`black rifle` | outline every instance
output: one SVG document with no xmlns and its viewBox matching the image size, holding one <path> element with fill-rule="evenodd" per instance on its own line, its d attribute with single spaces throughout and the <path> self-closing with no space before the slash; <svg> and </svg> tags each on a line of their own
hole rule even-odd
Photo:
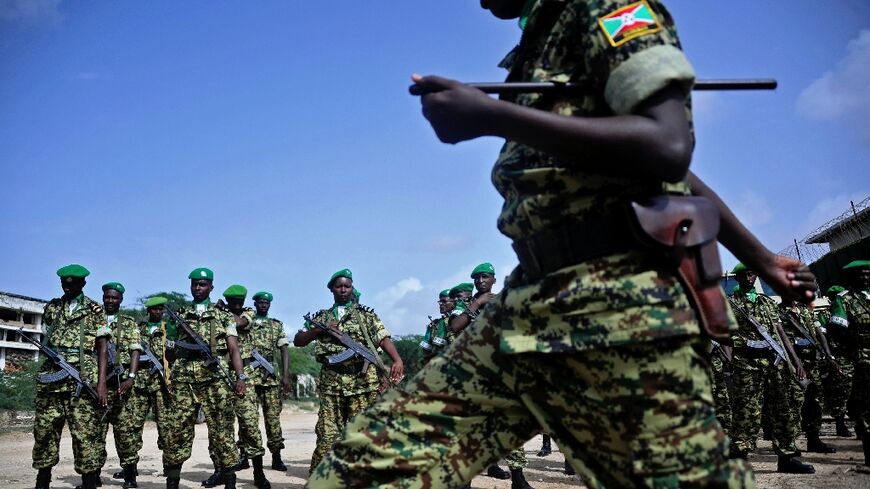
<svg viewBox="0 0 870 489">
<path fill-rule="evenodd" d="M 199 355 L 203 356 L 203 365 L 207 367 L 214 365 L 215 367 L 224 378 L 231 389 L 233 388 L 235 383 L 220 362 L 219 358 L 212 351 L 208 344 L 204 340 L 189 324 L 189 323 L 169 307 L 164 307 L 164 311 L 177 326 L 180 327 L 186 335 L 194 341 L 192 343 L 176 340 L 174 346 Z"/>
<path fill-rule="evenodd" d="M 584 84 L 569 82 L 564 83 L 554 82 L 480 82 L 466 84 L 489 94 L 551 93 L 556 92 L 563 94 L 572 94 L 579 95 L 589 90 Z M 696 91 L 737 90 L 769 90 L 776 89 L 778 84 L 775 79 L 710 79 L 708 80 L 697 80 L 692 89 Z M 439 90 L 415 84 L 409 87 L 409 94 L 419 96 L 435 92 Z"/>
<path fill-rule="evenodd" d="M 253 360 L 247 365 L 251 365 L 254 368 L 261 368 L 266 371 L 268 375 L 274 378 L 277 378 L 274 367 L 266 358 L 261 355 L 257 349 L 252 349 L 252 356 Z"/>
<path fill-rule="evenodd" d="M 166 373 L 162 361 L 155 354 L 146 340 L 142 340 L 141 344 L 143 351 L 139 358 L 140 366 L 144 363 L 150 364 L 149 370 L 152 374 L 156 373 L 159 378 L 161 384 L 161 388 L 168 396 L 170 393 L 170 388 L 166 380 Z"/>
<path fill-rule="evenodd" d="M 62 354 L 56 352 L 47 346 L 25 334 L 22 327 L 18 331 L 20 337 L 35 346 L 59 368 L 58 371 L 46 374 L 42 374 L 37 377 L 37 381 L 42 384 L 46 384 L 53 383 L 70 378 L 77 383 L 73 396 L 79 398 L 83 389 L 93 400 L 99 404 L 99 395 L 91 384 L 82 379 L 79 370 L 74 367 L 66 360 Z M 109 408 L 105 408 L 103 416 L 108 412 Z M 84 354 L 80 351 L 80 355 Z"/>
<path fill-rule="evenodd" d="M 316 320 L 309 314 L 302 316 L 307 322 L 324 331 L 347 348 L 344 352 L 328 357 L 328 361 L 330 365 L 338 364 L 346 361 L 354 357 L 359 357 L 363 359 L 365 363 L 363 367 L 363 372 L 367 369 L 369 365 L 374 365 L 385 378 L 390 382 L 389 373 L 375 353 L 352 339 L 347 333 L 333 329 L 322 322 Z"/>
<path fill-rule="evenodd" d="M 788 310 L 780 310 L 780 314 L 783 319 L 789 322 L 805 339 L 809 341 L 812 346 L 825 357 L 828 361 L 832 360 L 831 358 L 818 342 L 802 324 L 793 312 Z"/>
<path fill-rule="evenodd" d="M 108 366 L 107 381 L 107 386 L 110 380 L 114 380 L 118 389 L 120 389 L 120 384 L 121 384 L 124 371 L 124 367 L 118 360 L 117 349 L 115 343 L 111 341 L 107 341 L 107 362 Z"/>
</svg>

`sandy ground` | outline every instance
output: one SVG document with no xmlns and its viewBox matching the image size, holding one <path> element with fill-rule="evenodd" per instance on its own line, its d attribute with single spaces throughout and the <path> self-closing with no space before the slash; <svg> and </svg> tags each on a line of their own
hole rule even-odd
<svg viewBox="0 0 870 489">
<path fill-rule="evenodd" d="M 759 452 L 749 459 L 755 470 L 759 487 L 772 489 L 787 488 L 824 488 L 845 489 L 870 488 L 870 474 L 856 473 L 855 467 L 863 458 L 860 442 L 854 439 L 833 438 L 833 425 L 825 424 L 822 439 L 835 445 L 839 451 L 833 455 L 805 454 L 805 460 L 815 465 L 817 473 L 810 476 L 776 474 L 776 456 L 771 452 L 770 442 L 760 441 Z M 302 488 L 307 474 L 310 455 L 315 445 L 314 427 L 317 414 L 289 409 L 284 410 L 282 417 L 286 448 L 282 454 L 290 471 L 283 473 L 266 469 L 273 488 Z M 35 472 L 31 467 L 32 435 L 27 432 L 13 432 L 0 435 L 0 487 L 24 488 L 33 486 Z M 530 463 L 525 475 L 533 487 L 543 489 L 575 488 L 583 486 L 579 478 L 567 476 L 562 472 L 564 459 L 556 446 L 553 454 L 545 458 L 539 458 L 535 455 L 541 444 L 541 438 L 537 437 L 524 446 Z M 145 489 L 164 488 L 165 482 L 161 475 L 162 469 L 160 453 L 156 448 L 156 426 L 149 421 L 144 432 L 144 445 L 139 466 L 139 487 Z M 182 487 L 201 487 L 200 482 L 211 474 L 212 468 L 207 451 L 207 434 L 205 425 L 197 425 L 192 459 L 185 463 L 182 472 Z M 74 473 L 69 434 L 65 431 L 61 446 L 61 462 L 54 470 L 52 487 L 65 488 L 74 487 L 81 479 Z M 103 479 L 105 488 L 120 487 L 122 481 L 110 479 L 111 473 L 117 470 L 117 457 L 111 440 L 108 444 L 109 457 Z M 508 489 L 511 481 L 499 481 L 478 475 L 471 485 L 477 489 Z M 252 470 L 248 469 L 238 473 L 238 487 L 253 487 Z M 798 446 L 805 447 L 805 442 L 801 439 Z"/>
</svg>

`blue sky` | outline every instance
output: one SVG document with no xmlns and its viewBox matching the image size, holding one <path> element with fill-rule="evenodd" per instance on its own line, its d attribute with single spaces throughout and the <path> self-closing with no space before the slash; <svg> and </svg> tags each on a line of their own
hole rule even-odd
<svg viewBox="0 0 870 489">
<path fill-rule="evenodd" d="M 331 2 L 94 2 L 51 0 L 0 0 L 0 167 L 3 183 L 0 240 L 0 290 L 45 298 L 60 294 L 55 269 L 73 261 L 91 268 L 87 293 L 98 298 L 100 283 L 119 280 L 127 286 L 126 301 L 160 290 L 188 290 L 187 272 L 200 265 L 214 268 L 218 293 L 232 283 L 274 292 L 273 312 L 294 333 L 304 313 L 332 304 L 325 282 L 334 270 L 351 267 L 364 299 L 397 335 L 422 331 L 428 314 L 436 314 L 437 291 L 463 280 L 477 262 L 492 261 L 501 280 L 516 262 L 508 242 L 494 226 L 501 203 L 488 178 L 501 141 L 491 138 L 450 146 L 439 144 L 419 112 L 418 100 L 405 94 L 411 72 L 434 73 L 469 81 L 500 80 L 505 74 L 495 65 L 520 37 L 516 22 L 495 20 L 473 0 L 383 2 L 339 0 Z M 698 141 L 692 169 L 714 187 L 772 250 L 783 249 L 870 192 L 870 4 L 864 0 L 769 2 L 669 1 L 687 54 L 701 78 L 776 77 L 781 85 L 776 92 L 696 94 L 695 113 Z"/>
</svg>

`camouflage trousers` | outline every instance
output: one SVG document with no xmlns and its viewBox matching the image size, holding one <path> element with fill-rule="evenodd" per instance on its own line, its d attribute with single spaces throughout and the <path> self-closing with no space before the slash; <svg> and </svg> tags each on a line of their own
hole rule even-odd
<svg viewBox="0 0 870 489">
<path fill-rule="evenodd" d="M 831 370 L 824 391 L 824 397 L 828 409 L 834 418 L 844 418 L 850 413 L 850 401 L 852 390 L 853 379 L 855 368 L 853 361 L 845 355 L 840 355 L 835 353 L 837 362 L 840 368 L 841 374 Z M 854 419 L 854 415 L 849 417 Z"/>
<path fill-rule="evenodd" d="M 84 395 L 78 398 L 73 398 L 70 392 L 37 392 L 35 400 L 34 443 L 32 454 L 34 469 L 50 468 L 58 464 L 59 458 L 59 445 L 64 424 L 68 423 L 71 436 L 75 471 L 80 474 L 91 473 L 100 469 L 105 459 L 105 437 L 100 425 L 102 411 L 91 398 Z"/>
<path fill-rule="evenodd" d="M 524 450 L 522 448 L 518 448 L 511 451 L 505 458 L 509 469 L 521 469 L 527 467 L 528 463 Z"/>
<path fill-rule="evenodd" d="M 227 385 L 220 379 L 214 379 L 209 381 L 196 383 L 173 382 L 172 407 L 173 415 L 169 418 L 168 433 L 164 439 L 163 460 L 164 466 L 180 465 L 190 458 L 195 431 L 196 418 L 200 408 L 204 410 L 208 433 L 208 439 L 216 464 L 222 468 L 230 468 L 239 462 L 239 455 L 235 448 L 233 423 L 232 394 Z"/>
<path fill-rule="evenodd" d="M 235 416 L 238 421 L 238 438 L 237 445 L 240 451 L 249 457 L 258 457 L 264 455 L 265 451 L 262 442 L 262 435 L 259 426 L 259 407 L 255 387 L 251 386 L 246 392 L 244 397 L 233 396 L 234 410 Z"/>
<path fill-rule="evenodd" d="M 728 460 L 727 439 L 715 417 L 705 342 L 700 337 L 690 336 L 574 352 L 501 354 L 498 307 L 490 303 L 481 315 L 444 354 L 436 356 L 414 377 L 409 390 L 390 390 L 371 407 L 353 419 L 325 459 L 316 467 L 307 485 L 312 488 L 367 487 L 461 487 L 483 469 L 542 431 L 549 432 L 589 487 L 754 487 L 754 476 L 741 460 Z"/>
<path fill-rule="evenodd" d="M 169 434 L 170 424 L 169 419 L 173 412 L 164 392 L 159 390 L 154 392 L 134 387 L 131 391 L 127 403 L 129 411 L 129 422 L 133 428 L 131 430 L 132 436 L 132 449 L 137 455 L 143 446 L 142 434 L 147 415 L 149 411 L 153 412 L 157 427 L 158 433 L 157 446 L 160 450 L 164 449 L 164 440 Z M 123 458 L 120 464 L 125 465 Z"/>
<path fill-rule="evenodd" d="M 136 412 L 141 410 L 142 398 L 134 394 L 135 389 L 131 389 L 123 399 L 118 397 L 116 387 L 110 385 L 109 394 L 110 409 L 102 424 L 102 437 L 106 438 L 109 425 L 113 427 L 113 436 L 121 467 L 138 463 L 139 459 L 138 452 L 141 446 L 142 430 L 143 426 L 136 423 Z M 107 456 L 105 448 L 102 453 L 101 466 L 105 464 Z M 139 442 L 138 447 L 136 442 L 137 438 Z"/>
<path fill-rule="evenodd" d="M 732 400 L 732 424 L 730 433 L 732 449 L 747 453 L 754 452 L 757 447 L 757 435 L 761 424 L 762 404 L 765 400 L 769 403 L 772 420 L 774 451 L 779 455 L 792 456 L 798 454 L 795 442 L 800 430 L 800 407 L 802 403 L 802 393 L 784 363 L 774 367 L 772 358 L 750 358 L 743 356 L 739 350 L 735 348 L 734 359 L 732 363 L 734 388 Z"/>
<path fill-rule="evenodd" d="M 274 386 L 262 386 L 258 385 L 255 387 L 257 403 L 262 406 L 268 449 L 273 453 L 277 452 L 284 448 L 283 437 L 280 421 L 280 416 L 283 406 L 282 388 L 280 385 Z"/>
<path fill-rule="evenodd" d="M 863 433 L 865 437 L 870 436 L 870 364 L 858 363 L 855 367 L 854 378 L 853 392 L 854 398 L 853 403 L 854 419 L 856 423 L 856 432 Z"/>
<path fill-rule="evenodd" d="M 808 438 L 819 436 L 822 424 L 823 408 L 823 399 L 822 390 L 823 386 L 822 371 L 822 366 L 816 361 L 809 358 L 805 360 L 802 358 L 803 365 L 812 383 L 804 393 L 804 398 L 801 410 L 801 428 Z"/>
<path fill-rule="evenodd" d="M 711 360 L 712 382 L 712 393 L 714 400 L 716 413 L 716 417 L 725 432 L 729 434 L 731 427 L 731 404 L 729 388 L 730 376 L 730 371 L 726 372 L 730 367 L 719 355 L 714 353 Z"/>
<path fill-rule="evenodd" d="M 309 470 L 311 473 L 333 446 L 334 442 L 339 439 L 349 420 L 371 405 L 378 397 L 379 393 L 375 390 L 361 394 L 346 396 L 327 394 L 321 394 L 318 418 L 315 428 L 317 439 Z"/>
</svg>

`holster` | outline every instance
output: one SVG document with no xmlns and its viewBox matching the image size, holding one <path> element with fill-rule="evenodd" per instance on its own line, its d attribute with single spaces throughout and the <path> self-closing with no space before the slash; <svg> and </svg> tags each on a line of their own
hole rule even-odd
<svg viewBox="0 0 870 489">
<path fill-rule="evenodd" d="M 634 225 L 633 231 L 640 242 L 659 251 L 668 265 L 674 270 L 697 314 L 699 321 L 708 335 L 717 340 L 727 340 L 729 336 L 729 322 L 725 300 L 719 281 L 722 273 L 717 244 L 720 221 L 719 211 L 713 202 L 703 197 L 691 196 L 657 196 L 647 201 L 631 203 L 630 212 Z"/>
</svg>

